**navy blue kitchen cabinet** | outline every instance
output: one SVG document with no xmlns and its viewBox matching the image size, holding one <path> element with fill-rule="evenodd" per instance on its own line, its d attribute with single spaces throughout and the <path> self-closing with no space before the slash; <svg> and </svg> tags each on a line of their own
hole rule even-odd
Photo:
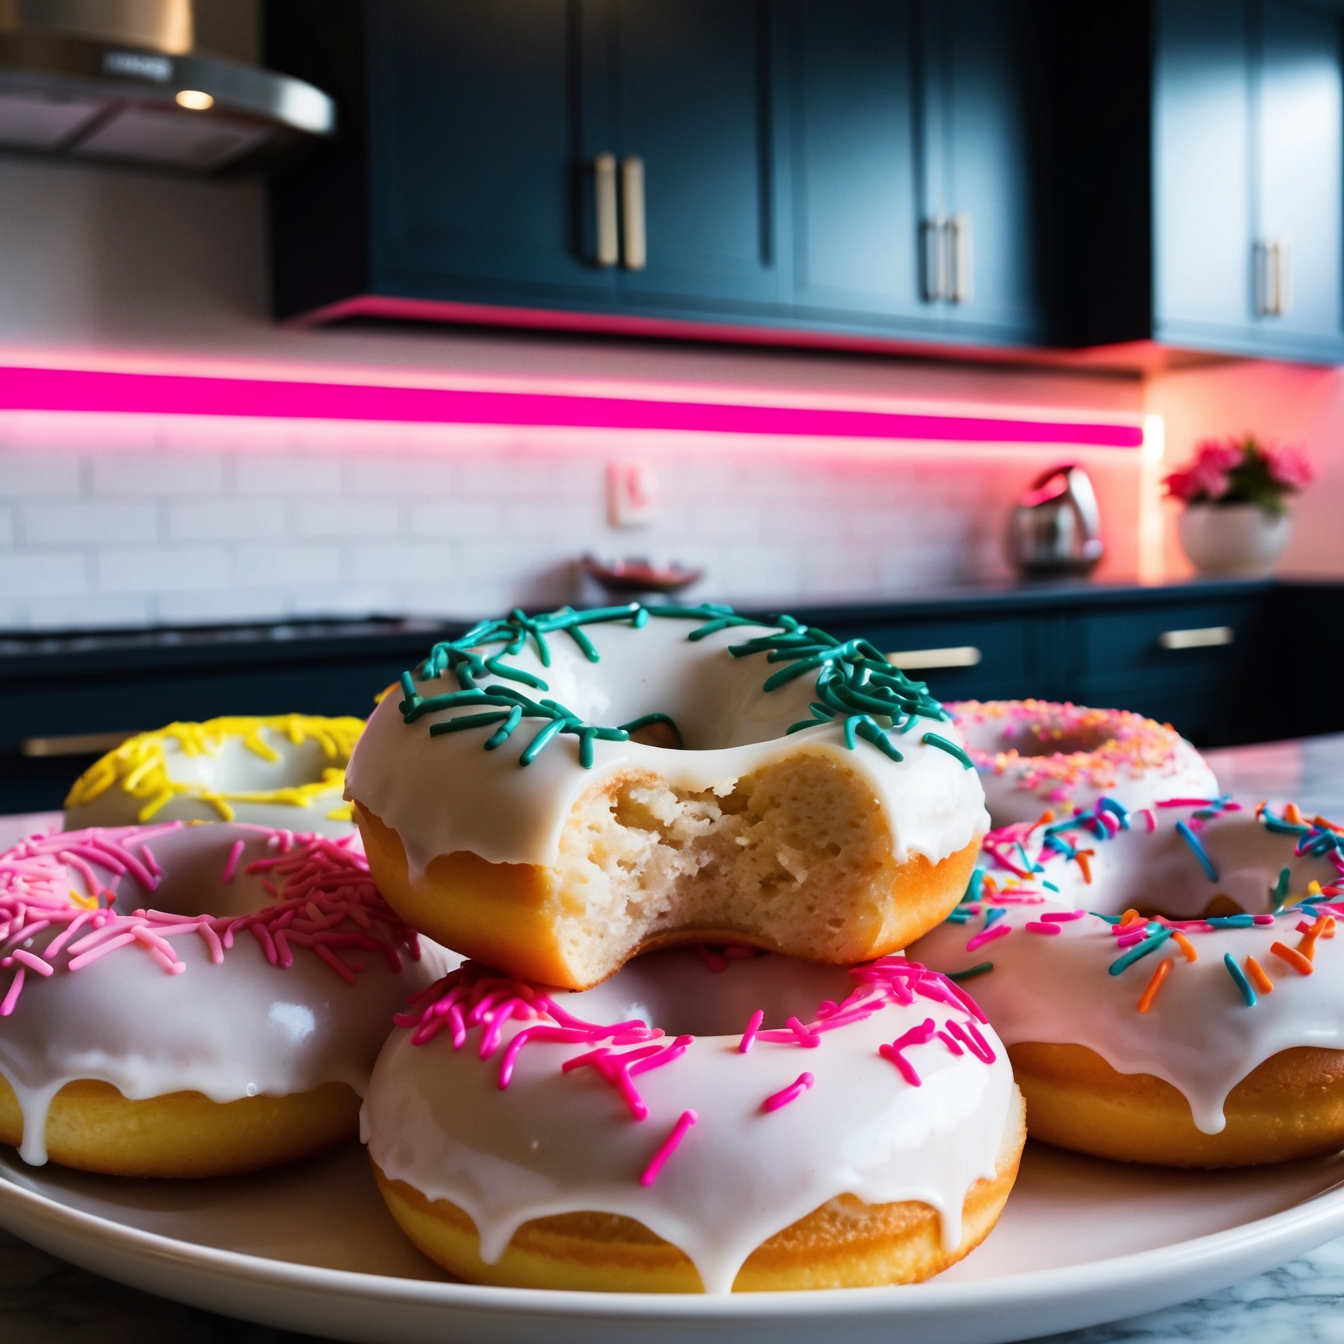
<svg viewBox="0 0 1344 1344">
<path fill-rule="evenodd" d="M 1344 360 L 1344 9 L 1332 0 L 1158 0 L 1151 6 L 1113 2 L 1060 10 L 1056 120 L 1061 130 L 1056 217 L 1063 221 L 1058 272 L 1065 301 L 1064 334 L 1069 343 L 1090 345 L 1146 338 L 1184 349 L 1329 362 Z"/>
<path fill-rule="evenodd" d="M 1026 109 L 1033 95 L 1025 0 L 377 0 L 270 0 L 266 8 L 267 62 L 329 88 L 342 110 L 339 137 L 271 185 L 278 314 L 330 320 L 367 315 L 653 331 L 666 334 L 805 339 L 808 332 L 939 343 L 1023 344 L 1046 334 L 1036 266 L 1036 162 Z"/>
</svg>

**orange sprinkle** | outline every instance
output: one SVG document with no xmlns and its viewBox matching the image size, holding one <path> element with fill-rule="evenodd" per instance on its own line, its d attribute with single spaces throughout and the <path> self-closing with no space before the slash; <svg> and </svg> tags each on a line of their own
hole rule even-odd
<svg viewBox="0 0 1344 1344">
<path fill-rule="evenodd" d="M 1332 916 L 1327 916 L 1325 925 L 1322 932 L 1322 936 L 1328 939 L 1335 937 L 1336 927 L 1336 919 Z"/>
<path fill-rule="evenodd" d="M 1172 935 L 1173 939 L 1181 949 L 1188 962 L 1195 962 L 1198 955 L 1196 949 L 1187 936 L 1178 930 L 1174 930 Z"/>
<path fill-rule="evenodd" d="M 1339 833 L 1344 833 L 1344 826 L 1333 822 L 1318 814 L 1313 819 L 1313 824 L 1323 828 Z"/>
<path fill-rule="evenodd" d="M 1284 805 L 1284 819 L 1294 825 L 1306 825 L 1305 821 L 1298 807 L 1295 803 L 1289 802 Z"/>
<path fill-rule="evenodd" d="M 1297 950 L 1309 960 L 1314 960 L 1315 941 L 1324 932 L 1328 916 L 1322 914 L 1316 918 L 1308 930 L 1303 934 Z"/>
<path fill-rule="evenodd" d="M 982 890 L 987 890 L 992 894 L 998 892 L 998 887 L 994 877 L 990 874 L 985 874 L 982 883 Z"/>
<path fill-rule="evenodd" d="M 1158 965 L 1138 1002 L 1137 1008 L 1140 1013 L 1148 1012 L 1159 989 L 1174 965 L 1173 959 L 1165 958 Z"/>
<path fill-rule="evenodd" d="M 1144 922 L 1144 917 L 1136 909 L 1130 908 L 1124 912 L 1120 922 L 1121 928 L 1137 922 Z"/>
<path fill-rule="evenodd" d="M 1257 820 L 1262 816 L 1267 806 L 1267 800 L 1262 800 L 1257 803 L 1255 810 L 1255 816 Z"/>
<path fill-rule="evenodd" d="M 1077 861 L 1084 875 L 1085 883 L 1090 884 L 1092 881 L 1092 876 L 1088 859 L 1095 854 L 1095 850 L 1077 850 L 1073 856 Z"/>
<path fill-rule="evenodd" d="M 1300 952 L 1277 941 L 1271 945 L 1270 951 L 1302 974 L 1307 975 L 1311 974 L 1314 969 L 1313 963 Z"/>
<path fill-rule="evenodd" d="M 1248 955 L 1244 964 L 1247 975 L 1257 989 L 1266 994 L 1273 992 L 1273 982 L 1254 956 Z"/>
</svg>

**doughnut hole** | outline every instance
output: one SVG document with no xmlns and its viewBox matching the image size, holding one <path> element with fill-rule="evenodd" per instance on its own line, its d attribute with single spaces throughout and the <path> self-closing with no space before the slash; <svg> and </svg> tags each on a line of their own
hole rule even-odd
<svg viewBox="0 0 1344 1344">
<path fill-rule="evenodd" d="M 941 1244 L 939 1216 L 931 1206 L 915 1200 L 869 1206 L 851 1195 L 841 1195 L 763 1241 L 746 1260 L 733 1283 L 733 1292 L 842 1288 L 920 1282 L 952 1266 L 982 1242 L 995 1225 L 1014 1182 L 1025 1137 L 1020 1096 L 1016 1095 L 991 1179 L 978 1179 L 964 1198 L 962 1243 L 949 1253 Z M 595 1291 L 702 1293 L 700 1277 L 686 1254 L 634 1219 L 609 1213 L 577 1212 L 530 1220 L 520 1227 L 496 1264 L 481 1261 L 476 1228 L 468 1214 L 448 1200 L 431 1201 L 407 1182 L 389 1179 L 374 1162 L 374 1174 L 393 1217 L 422 1252 L 455 1275 L 470 1282 L 506 1286 Z"/>
<path fill-rule="evenodd" d="M 826 752 L 800 751 L 718 791 L 688 792 L 670 787 L 654 774 L 628 773 L 598 784 L 578 801 L 563 829 L 555 867 L 491 863 L 465 851 L 435 858 L 419 885 L 410 884 L 402 841 L 376 817 L 355 805 L 374 877 L 384 897 L 412 926 L 453 950 L 528 980 L 583 989 L 604 980 L 639 952 L 683 943 L 742 943 L 813 961 L 846 966 L 899 950 L 942 920 L 964 893 L 979 841 L 935 864 L 914 853 L 905 864 L 897 863 L 882 806 L 858 774 Z"/>
<path fill-rule="evenodd" d="M 357 1135 L 360 1100 L 345 1083 L 328 1083 L 313 1090 L 281 1097 L 249 1097 L 226 1103 L 214 1103 L 199 1092 L 178 1092 L 142 1100 L 130 1100 L 107 1081 L 79 1080 L 66 1084 L 53 1100 L 46 1121 L 45 1139 L 50 1160 L 61 1166 L 113 1175 L 174 1178 L 204 1178 L 261 1170 L 315 1154 Z M 14 1092 L 7 1080 L 0 1076 L 0 1142 L 17 1147 L 22 1142 L 24 1119 Z"/>
<path fill-rule="evenodd" d="M 1226 1128 L 1216 1135 L 1196 1130 L 1188 1101 L 1173 1085 L 1149 1074 L 1120 1074 L 1101 1056 L 1081 1045 L 1029 1042 L 1008 1047 L 1018 1085 L 1026 1098 L 1028 1130 L 1034 1139 L 1090 1155 L 1165 1166 L 1217 1168 L 1267 1164 L 1335 1152 L 1344 1147 L 1344 1052 L 1299 1046 L 1281 1052 L 1260 1064 L 1232 1089 L 1224 1105 Z"/>
</svg>

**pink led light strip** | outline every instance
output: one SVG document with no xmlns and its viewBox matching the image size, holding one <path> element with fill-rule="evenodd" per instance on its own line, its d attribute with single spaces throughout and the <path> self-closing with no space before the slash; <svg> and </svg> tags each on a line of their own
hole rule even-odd
<svg viewBox="0 0 1344 1344">
<path fill-rule="evenodd" d="M 531 393 L 38 368 L 0 367 L 0 410 L 161 414 L 364 421 L 672 430 L 793 436 L 979 443 L 1012 443 L 1136 449 L 1142 445 L 1142 429 L 1134 423 L 1073 422 L 950 414 L 928 414 Z"/>
</svg>

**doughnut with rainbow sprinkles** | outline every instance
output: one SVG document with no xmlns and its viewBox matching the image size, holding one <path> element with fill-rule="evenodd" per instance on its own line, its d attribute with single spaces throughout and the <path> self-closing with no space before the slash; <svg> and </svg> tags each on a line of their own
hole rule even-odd
<svg viewBox="0 0 1344 1344">
<path fill-rule="evenodd" d="M 1241 1166 L 1289 1160 L 1344 1148 L 1344 965 L 1335 922 L 1344 915 L 1344 829 L 1293 808 L 1239 808 L 1230 799 L 1188 800 L 1169 810 L 1176 820 L 1152 827 L 1107 798 L 1056 830 L 1046 822 L 990 833 L 985 864 L 950 920 L 914 944 L 910 954 L 961 983 L 968 983 L 1006 1045 L 1027 1102 L 1029 1131 L 1037 1139 L 1093 1155 L 1173 1166 Z M 1051 882 L 1065 870 L 1089 870 L 1092 881 Z M 1129 867 L 1103 861 L 1128 850 Z"/>
<path fill-rule="evenodd" d="M 232 823 L 198 825 L 168 824 L 63 832 L 27 839 L 0 857 L 0 1142 L 16 1145 L 23 1159 L 122 1175 L 209 1176 L 254 1170 L 322 1150 L 355 1134 L 360 1099 L 396 1008 L 448 965 L 436 948 L 422 959 L 420 939 L 378 898 L 354 834 L 337 839 Z"/>
<path fill-rule="evenodd" d="M 949 702 L 945 707 L 959 727 L 984 784 L 987 807 L 994 827 L 1035 819 L 1045 807 L 1057 814 L 1091 807 L 1099 796 L 1109 796 L 1131 810 L 1147 806 L 1163 797 L 1215 797 L 1219 791 L 1215 775 L 1193 746 L 1171 728 L 1129 711 L 1028 699 L 1019 701 Z"/>
</svg>

